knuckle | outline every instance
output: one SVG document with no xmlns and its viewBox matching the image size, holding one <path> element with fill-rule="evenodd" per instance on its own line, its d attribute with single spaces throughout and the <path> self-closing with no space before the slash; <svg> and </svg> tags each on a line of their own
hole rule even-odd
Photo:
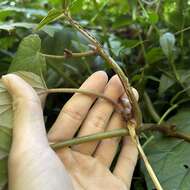
<svg viewBox="0 0 190 190">
<path fill-rule="evenodd" d="M 126 160 L 126 162 L 128 162 L 131 167 L 135 167 L 136 163 L 136 161 L 128 155 L 124 154 L 121 154 L 121 159 Z"/>
<path fill-rule="evenodd" d="M 65 107 L 64 109 L 63 107 L 62 113 L 65 114 L 73 120 L 79 121 L 83 120 L 83 116 L 84 117 L 81 111 L 71 108 L 67 107 Z"/>
<path fill-rule="evenodd" d="M 100 129 L 104 129 L 106 122 L 105 118 L 103 114 L 100 113 L 98 114 L 91 120 L 91 124 L 93 128 L 94 127 Z"/>
<path fill-rule="evenodd" d="M 41 103 L 39 98 L 25 98 L 19 97 L 13 100 L 13 110 L 14 110 L 18 107 L 24 107 L 28 109 L 32 108 L 37 105 L 39 106 L 40 105 L 41 107 Z"/>
</svg>

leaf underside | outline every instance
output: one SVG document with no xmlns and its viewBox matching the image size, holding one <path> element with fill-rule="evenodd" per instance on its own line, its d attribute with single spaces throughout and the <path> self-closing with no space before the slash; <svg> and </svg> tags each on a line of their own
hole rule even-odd
<svg viewBox="0 0 190 190">
<path fill-rule="evenodd" d="M 11 144 L 12 135 L 13 115 L 12 105 L 12 101 L 11 97 L 3 84 L 1 80 L 0 81 L 0 190 L 4 190 L 6 186 L 8 180 L 7 175 L 8 177 L 7 165 L 7 161 L 10 148 Z M 38 92 L 43 90 L 47 88 L 43 80 L 37 75 L 36 74 L 24 71 L 20 71 L 15 73 L 17 75 L 24 79 L 27 83 L 28 83 Z"/>
</svg>

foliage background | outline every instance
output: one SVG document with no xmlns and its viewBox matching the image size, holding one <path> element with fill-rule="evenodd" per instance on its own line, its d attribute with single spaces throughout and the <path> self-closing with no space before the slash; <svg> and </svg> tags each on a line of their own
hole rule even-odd
<svg viewBox="0 0 190 190">
<path fill-rule="evenodd" d="M 32 33 L 34 28 L 48 12 L 52 7 L 61 9 L 68 3 L 71 14 L 79 23 L 95 35 L 109 54 L 115 59 L 129 77 L 131 84 L 138 89 L 140 96 L 140 103 L 143 114 L 143 121 L 146 123 L 160 123 L 167 120 L 176 124 L 180 131 L 190 132 L 189 106 L 190 94 L 190 72 L 189 68 L 190 52 L 190 25 L 190 0 L 127 0 L 75 0 L 71 1 L 53 0 L 28 0 L 6 1 L 0 0 L 0 74 L 2 75 L 8 72 L 8 70 L 17 50 L 18 46 L 22 39 Z M 150 160 L 164 188 L 169 190 L 179 189 L 186 190 L 190 189 L 188 182 L 190 178 L 189 170 L 190 164 L 188 157 L 190 151 L 187 143 L 182 140 L 170 139 L 155 133 L 146 133 L 141 136 L 141 141 Z M 79 59 L 74 58 L 59 60 L 48 58 L 46 60 L 47 69 L 43 73 L 48 87 L 79 87 L 82 82 L 93 72 L 101 69 L 106 70 L 109 76 L 113 76 L 113 72 L 98 55 Z M 63 55 L 64 49 L 66 48 L 75 52 L 81 52 L 89 49 L 87 41 L 77 32 L 68 25 L 63 19 L 52 23 L 46 26 L 38 33 L 42 42 L 41 52 L 48 54 Z M 48 100 L 45 110 L 46 125 L 47 129 L 51 126 L 64 102 L 71 96 L 51 95 Z M 133 178 L 132 189 L 139 190 L 154 189 L 146 172 L 142 163 L 139 161 Z M 160 45 L 160 38 L 169 31 L 170 37 L 163 40 L 172 47 Z M 171 46 L 171 34 L 175 39 L 175 44 Z"/>
</svg>

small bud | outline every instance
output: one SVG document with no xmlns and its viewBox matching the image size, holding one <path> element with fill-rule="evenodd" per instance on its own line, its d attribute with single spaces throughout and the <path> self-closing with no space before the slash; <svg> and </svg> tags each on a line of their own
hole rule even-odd
<svg viewBox="0 0 190 190">
<path fill-rule="evenodd" d="M 176 39 L 175 38 L 175 37 L 172 33 L 168 32 L 164 34 L 160 37 L 160 45 L 165 55 L 168 57 L 170 56 L 174 48 Z"/>
<path fill-rule="evenodd" d="M 132 109 L 129 99 L 125 97 L 124 97 L 122 98 L 121 99 L 122 103 L 124 107 L 130 109 L 131 110 Z"/>
</svg>

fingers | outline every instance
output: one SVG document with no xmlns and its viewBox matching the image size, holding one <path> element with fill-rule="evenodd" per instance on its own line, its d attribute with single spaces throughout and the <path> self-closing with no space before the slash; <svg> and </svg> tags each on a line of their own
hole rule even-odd
<svg viewBox="0 0 190 190">
<path fill-rule="evenodd" d="M 83 136 L 95 133 L 104 131 L 111 116 L 114 109 L 113 105 L 108 102 L 108 101 L 102 99 L 98 99 L 96 103 L 94 105 L 90 110 L 87 117 L 84 122 L 79 132 L 78 136 Z M 118 76 L 115 75 L 115 76 L 111 78 L 106 87 L 104 93 L 106 96 L 117 102 L 120 96 L 123 94 L 124 90 Z M 97 140 L 96 142 L 92 142 L 86 143 L 72 147 L 74 150 L 90 155 L 94 152 L 98 143 Z"/>
<path fill-rule="evenodd" d="M 120 139 L 121 138 L 112 138 L 110 139 L 106 139 L 102 141 L 101 142 L 98 146 L 94 155 L 98 160 L 102 162 L 105 166 L 109 168 L 115 156 Z M 114 113 L 109 123 L 107 130 L 112 130 L 116 129 L 121 128 L 124 126 L 124 122 L 122 117 L 121 114 L 115 113 Z M 127 97 L 125 93 L 121 98 L 126 102 L 130 104 L 127 106 L 129 111 L 131 111 L 131 106 Z M 132 88 L 134 95 L 138 101 L 138 92 L 135 90 L 137 89 Z"/>
<path fill-rule="evenodd" d="M 49 141 L 56 141 L 68 139 L 73 137 L 73 136 L 76 132 L 80 126 L 87 114 L 90 108 L 94 102 L 96 98 L 95 96 L 92 96 L 81 94 L 76 93 L 64 106 L 56 121 L 53 125 L 49 132 L 48 137 Z M 100 93 L 103 91 L 106 85 L 108 79 L 106 73 L 102 71 L 98 71 L 89 77 L 83 84 L 80 88 L 80 89 L 93 90 Z"/>
<path fill-rule="evenodd" d="M 13 125 L 13 147 L 14 145 L 18 148 L 17 149 L 27 147 L 27 148 L 31 147 L 38 142 L 38 144 L 44 145 L 48 145 L 47 139 L 46 138 L 46 134 L 44 125 L 43 116 L 40 100 L 33 88 L 27 83 L 15 74 L 9 74 L 2 77 L 3 82 L 13 99 L 13 110 L 14 114 Z"/>
<path fill-rule="evenodd" d="M 115 156 L 118 146 L 120 139 L 119 137 L 115 137 L 115 138 L 106 139 L 101 141 L 96 150 L 94 154 L 95 159 L 96 158 L 103 164 L 107 167 L 109 168 Z M 123 119 L 120 113 L 114 113 L 111 119 L 107 129 L 108 131 L 111 130 L 122 128 L 124 123 L 123 124 Z"/>
<path fill-rule="evenodd" d="M 138 151 L 136 146 L 129 136 L 127 137 L 125 137 L 123 141 L 123 145 L 116 165 L 114 170 L 113 174 L 119 178 L 127 185 L 128 189 L 130 189 L 131 182 L 133 174 L 136 164 L 138 156 Z"/>
</svg>

